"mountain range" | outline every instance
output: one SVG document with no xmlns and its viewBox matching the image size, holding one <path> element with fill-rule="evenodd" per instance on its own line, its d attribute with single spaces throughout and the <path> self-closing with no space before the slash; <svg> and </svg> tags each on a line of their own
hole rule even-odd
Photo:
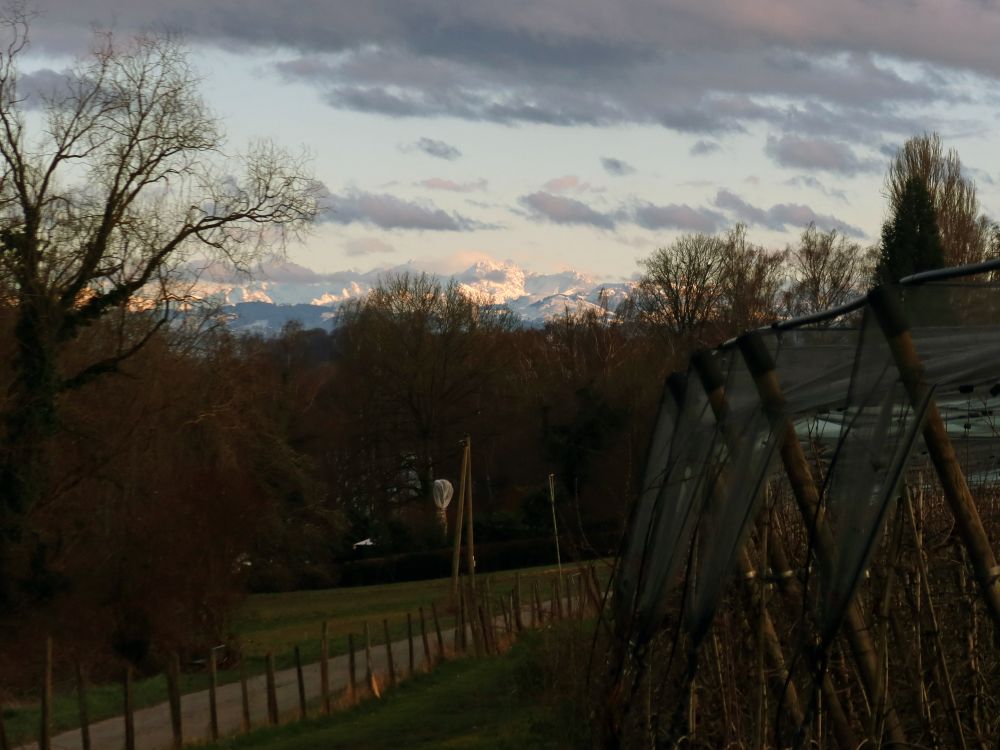
<svg viewBox="0 0 1000 750">
<path fill-rule="evenodd" d="M 363 296 L 388 274 L 421 271 L 410 264 L 364 272 L 350 271 L 319 273 L 295 263 L 285 262 L 262 267 L 252 278 L 236 278 L 213 269 L 203 269 L 198 285 L 199 295 L 210 297 L 221 303 L 230 326 L 234 330 L 273 335 L 290 321 L 300 321 L 305 328 L 333 328 L 338 308 L 346 301 Z M 526 325 L 539 325 L 568 311 L 573 312 L 604 307 L 612 312 L 630 294 L 634 281 L 602 281 L 574 270 L 545 274 L 528 271 L 512 262 L 481 259 L 457 274 L 436 274 L 443 281 L 455 280 L 465 292 L 484 302 L 505 305 L 519 316 Z"/>
</svg>

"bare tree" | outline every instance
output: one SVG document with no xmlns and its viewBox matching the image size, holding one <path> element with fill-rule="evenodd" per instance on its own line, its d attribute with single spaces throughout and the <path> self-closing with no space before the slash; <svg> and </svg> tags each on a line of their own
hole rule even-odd
<svg viewBox="0 0 1000 750">
<path fill-rule="evenodd" d="M 979 262 L 986 258 L 990 245 L 990 221 L 980 214 L 980 207 L 974 182 L 962 174 L 962 165 L 957 151 L 950 149 L 945 153 L 940 137 L 936 132 L 909 138 L 898 151 L 890 165 L 886 178 L 886 188 L 890 203 L 890 213 L 895 215 L 898 211 L 909 179 L 915 177 L 922 181 L 930 194 L 935 210 L 945 256 L 947 265 L 961 265 Z"/>
<path fill-rule="evenodd" d="M 733 335 L 771 323 L 779 316 L 780 293 L 784 278 L 785 253 L 768 250 L 748 241 L 745 224 L 738 224 L 728 232 L 724 240 L 724 260 L 720 280 L 723 302 L 721 314 L 724 334 Z"/>
<path fill-rule="evenodd" d="M 682 236 L 669 246 L 657 249 L 651 256 L 640 262 L 644 271 L 632 296 L 619 310 L 619 316 L 662 331 L 673 352 L 681 353 L 706 343 L 710 339 L 709 328 L 719 317 L 724 294 L 720 281 L 725 263 L 725 244 L 723 240 L 712 235 L 696 234 Z"/>
<path fill-rule="evenodd" d="M 825 232 L 818 229 L 811 223 L 803 232 L 798 245 L 787 249 L 792 280 L 788 291 L 785 305 L 787 313 L 792 316 L 806 315 L 841 305 L 865 292 L 868 280 L 872 275 L 873 251 L 865 249 L 858 243 L 833 230 Z"/>
<path fill-rule="evenodd" d="M 14 519 L 44 493 L 43 444 L 55 427 L 59 395 L 113 370 L 139 350 L 164 323 L 178 269 L 191 258 L 221 258 L 242 268 L 309 220 L 315 212 L 315 184 L 305 173 L 303 163 L 269 144 L 259 142 L 240 157 L 226 158 L 220 127 L 198 93 L 198 82 L 181 44 L 167 36 L 140 36 L 122 44 L 108 33 L 96 34 L 91 51 L 66 73 L 60 86 L 29 102 L 19 89 L 19 63 L 27 47 L 30 16 L 21 4 L 0 19 L 8 41 L 0 50 L 0 264 L 4 272 L 4 303 L 14 307 L 16 350 L 10 366 L 12 383 L 0 408 L 0 528 L 10 531 Z M 97 359 L 70 367 L 64 355 L 80 331 L 113 311 L 130 310 L 146 324 L 122 328 L 130 332 Z M 28 117 L 27 108 L 41 109 Z"/>
</svg>

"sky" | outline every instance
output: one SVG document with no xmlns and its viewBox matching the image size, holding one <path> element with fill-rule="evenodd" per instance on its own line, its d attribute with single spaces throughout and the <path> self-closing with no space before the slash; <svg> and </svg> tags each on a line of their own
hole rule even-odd
<svg viewBox="0 0 1000 750">
<path fill-rule="evenodd" d="M 810 221 L 872 245 L 887 214 L 882 179 L 894 149 L 912 135 L 934 130 L 959 153 L 987 214 L 1000 219 L 1000 53 L 1000 4 L 983 0 L 504 0 L 36 0 L 24 75 L 44 77 L 63 70 L 88 44 L 95 25 L 125 36 L 139 30 L 169 30 L 185 37 L 207 101 L 224 125 L 234 150 L 253 137 L 268 137 L 292 151 L 306 150 L 324 190 L 320 220 L 305 241 L 289 247 L 290 260 L 320 272 L 411 265 L 451 274 L 481 259 L 507 260 L 537 273 L 577 270 L 606 280 L 627 279 L 639 271 L 638 261 L 685 232 L 722 232 L 737 222 L 748 223 L 752 239 L 778 250 L 793 242 Z"/>
</svg>

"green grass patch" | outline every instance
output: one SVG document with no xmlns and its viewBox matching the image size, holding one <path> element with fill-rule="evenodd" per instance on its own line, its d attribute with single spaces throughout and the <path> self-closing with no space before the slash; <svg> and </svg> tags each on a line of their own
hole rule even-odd
<svg viewBox="0 0 1000 750">
<path fill-rule="evenodd" d="M 273 652 L 278 670 L 294 667 L 294 646 L 299 646 L 304 664 L 319 661 L 322 623 L 327 622 L 331 658 L 347 653 L 348 633 L 362 634 L 365 620 L 369 623 L 373 645 L 384 641 L 382 619 L 388 620 L 392 640 L 406 637 L 406 613 L 413 615 L 414 636 L 419 639 L 418 608 L 424 606 L 428 636 L 434 649 L 436 639 L 430 608 L 431 601 L 436 603 L 443 631 L 454 627 L 454 618 L 448 610 L 450 578 L 395 584 L 248 596 L 233 617 L 233 635 L 240 648 L 249 675 L 262 674 L 266 667 L 266 653 Z M 37 703 L 3 708 L 3 719 L 8 737 L 13 746 L 37 739 L 41 713 Z M 122 714 L 123 692 L 120 684 L 91 685 L 87 691 L 88 714 L 92 722 Z M 53 728 L 57 732 L 79 727 L 76 690 L 70 685 L 57 685 L 53 703 Z M 165 702 L 167 698 L 165 677 L 159 675 L 136 681 L 133 686 L 135 706 L 141 708 Z M 521 570 L 522 596 L 527 600 L 537 580 L 543 600 L 548 600 L 555 567 L 546 566 Z M 208 689 L 208 671 L 182 673 L 181 691 L 185 693 Z M 514 586 L 516 570 L 489 574 L 496 596 L 509 593 Z M 222 669 L 219 673 L 220 684 L 238 681 L 238 669 Z M 362 639 L 355 637 L 356 649 L 362 645 Z M 598 565 L 602 575 L 607 566 Z"/>
<path fill-rule="evenodd" d="M 538 682 L 529 675 L 534 668 L 533 648 L 522 641 L 504 656 L 480 659 L 463 659 L 442 664 L 433 673 L 416 677 L 390 692 L 381 700 L 369 700 L 357 707 L 331 716 L 257 731 L 207 747 L 217 750 L 369 750 L 408 748 L 449 748 L 465 750 L 532 748 L 563 748 L 537 699 Z"/>
</svg>

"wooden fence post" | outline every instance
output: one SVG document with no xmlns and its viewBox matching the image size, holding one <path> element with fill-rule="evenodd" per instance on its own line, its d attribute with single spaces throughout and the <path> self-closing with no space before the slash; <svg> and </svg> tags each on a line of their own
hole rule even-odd
<svg viewBox="0 0 1000 750">
<path fill-rule="evenodd" d="M 364 626 L 365 653 L 366 663 L 366 684 L 374 697 L 381 697 L 375 678 L 372 661 L 370 629 L 369 624 L 366 620 Z"/>
<path fill-rule="evenodd" d="M 242 708 L 241 725 L 242 731 L 245 733 L 249 731 L 251 726 L 251 720 L 247 678 L 245 660 L 241 658 L 240 663 L 241 710 Z"/>
<path fill-rule="evenodd" d="M 82 750 L 91 750 L 91 743 L 89 727 L 88 707 L 86 697 L 86 685 L 82 667 L 78 660 L 75 665 L 75 671 L 77 686 L 78 709 L 80 725 Z"/>
<path fill-rule="evenodd" d="M 134 707 L 132 677 L 132 669 L 131 665 L 127 665 L 125 669 L 124 680 L 124 711 L 125 733 L 125 750 L 135 750 Z"/>
<path fill-rule="evenodd" d="M 321 631 L 321 649 L 320 672 L 321 691 L 324 715 L 331 713 L 331 700 L 329 686 L 329 654 L 328 623 L 324 620 Z"/>
<path fill-rule="evenodd" d="M 390 682 L 394 688 L 398 683 L 397 676 L 394 664 L 394 659 L 392 649 L 392 644 L 390 636 L 389 628 L 387 619 L 383 619 L 385 646 L 389 670 Z"/>
<path fill-rule="evenodd" d="M 183 744 L 183 733 L 180 688 L 180 662 L 178 653 L 173 653 L 170 658 L 166 675 L 168 691 L 173 745 L 174 750 L 180 750 Z"/>
<path fill-rule="evenodd" d="M 522 611 L 522 606 L 521 584 L 520 571 L 515 572 L 515 583 L 513 593 L 513 602 L 515 625 L 518 632 L 524 629 L 524 625 Z"/>
<path fill-rule="evenodd" d="M 419 610 L 420 618 L 421 636 L 424 654 L 425 665 L 428 670 L 432 667 L 432 659 L 426 628 L 425 616 L 423 607 L 420 605 Z"/>
<path fill-rule="evenodd" d="M 543 621 L 541 600 L 540 595 L 538 581 L 536 578 L 533 582 L 533 595 L 532 618 L 532 627 L 535 628 L 539 627 Z"/>
<path fill-rule="evenodd" d="M 294 654 L 295 662 L 300 714 L 300 720 L 304 720 L 307 716 L 307 710 L 304 677 L 300 649 L 297 644 L 294 648 Z"/>
<path fill-rule="evenodd" d="M 466 598 L 463 590 L 458 597 L 458 608 L 455 625 L 454 636 L 454 649 L 455 653 L 463 653 L 467 650 L 466 629 L 466 619 L 465 606 Z"/>
<path fill-rule="evenodd" d="M 355 653 L 354 634 L 349 632 L 348 637 L 349 669 L 349 700 L 353 705 L 357 700 L 356 658 Z"/>
<path fill-rule="evenodd" d="M 52 702 L 53 642 L 51 636 L 46 638 L 45 649 L 40 723 L 39 744 L 39 750 L 51 750 L 51 720 Z"/>
<path fill-rule="evenodd" d="M 279 721 L 279 714 L 277 700 L 275 678 L 275 670 L 274 657 L 272 652 L 268 652 L 266 656 L 266 684 L 268 715 L 268 720 L 270 725 L 277 725 Z"/>
<path fill-rule="evenodd" d="M 438 653 L 439 659 L 444 660 L 444 643 L 440 624 L 436 608 L 435 602 L 431 601 L 432 616 L 435 626 L 438 648 Z"/>
<path fill-rule="evenodd" d="M 465 504 L 465 492 L 469 455 L 469 445 L 467 439 L 464 443 L 460 482 L 456 508 L 456 519 L 454 537 L 454 544 L 452 564 L 452 598 L 453 602 L 459 597 L 459 577 L 461 542 L 463 530 L 463 520 Z"/>
<path fill-rule="evenodd" d="M 412 677 L 415 670 L 414 635 L 413 634 L 412 617 L 411 612 L 407 612 L 407 625 L 408 647 L 408 660 L 409 676 Z"/>
<path fill-rule="evenodd" d="M 210 678 L 209 687 L 210 719 L 210 727 L 212 740 L 217 742 L 219 735 L 217 697 L 217 669 L 216 652 L 215 647 L 211 647 L 209 655 L 209 674 Z"/>
</svg>

